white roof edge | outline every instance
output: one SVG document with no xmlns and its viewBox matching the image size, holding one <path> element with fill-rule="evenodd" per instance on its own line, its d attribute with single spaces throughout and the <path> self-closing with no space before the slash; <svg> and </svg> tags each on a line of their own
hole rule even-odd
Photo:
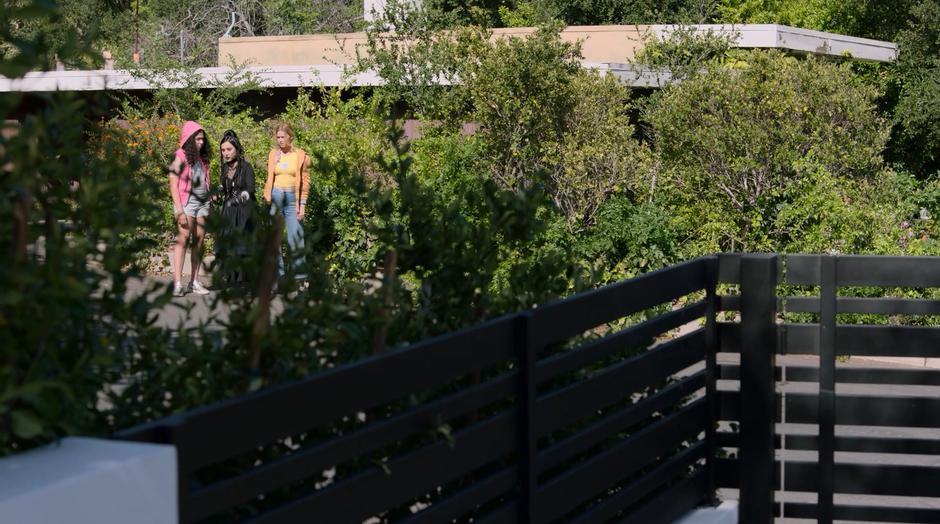
<svg viewBox="0 0 940 524">
<path fill-rule="evenodd" d="M 885 62 L 897 60 L 898 46 L 894 43 L 773 24 L 702 24 L 693 26 L 661 25 L 650 26 L 656 34 L 662 36 L 679 27 L 691 27 L 704 30 L 739 33 L 737 47 L 774 48 L 835 56 L 849 55 L 855 59 Z M 20 78 L 10 79 L 0 76 L 0 92 L 98 91 L 103 90 L 142 90 L 179 85 L 172 81 L 172 74 L 167 79 L 152 82 L 127 70 L 80 70 L 69 71 L 31 72 Z M 352 75 L 344 74 L 351 66 L 329 64 L 318 65 L 258 66 L 245 68 L 266 87 L 367 86 L 381 85 L 382 80 L 372 71 Z M 585 62 L 584 66 L 602 70 L 615 75 L 631 87 L 657 87 L 669 80 L 669 73 L 639 70 L 631 66 Z M 196 73 L 202 76 L 206 88 L 233 73 L 229 67 L 207 67 L 197 69 Z"/>
<path fill-rule="evenodd" d="M 0 92 L 45 92 L 62 91 L 145 90 L 157 87 L 171 87 L 180 85 L 170 76 L 151 82 L 126 70 L 80 70 L 69 71 L 30 72 L 23 77 L 15 79 L 0 78 Z M 256 66 L 244 69 L 266 87 L 328 87 L 345 86 L 356 87 L 381 85 L 383 82 L 376 72 L 368 71 L 356 74 L 346 73 L 350 68 L 333 64 L 327 65 Z M 604 74 L 613 74 L 632 87 L 659 87 L 671 79 L 668 72 L 639 68 L 629 64 L 598 62 L 582 62 L 583 67 L 599 70 Z M 211 88 L 213 83 L 224 79 L 237 70 L 226 67 L 196 68 L 195 73 L 203 77 L 203 86 Z"/>
<path fill-rule="evenodd" d="M 672 78 L 671 72 L 667 70 L 638 66 L 632 64 L 608 62 L 582 62 L 583 67 L 596 70 L 605 75 L 612 75 L 630 87 L 659 88 L 670 82 Z"/>
<path fill-rule="evenodd" d="M 661 37 L 679 28 L 693 28 L 697 30 L 739 34 L 736 46 L 746 48 L 772 48 L 837 56 L 841 56 L 846 53 L 857 59 L 871 61 L 890 62 L 897 59 L 898 47 L 896 43 L 776 24 L 699 24 L 695 25 L 657 25 L 651 26 L 653 32 Z"/>
</svg>

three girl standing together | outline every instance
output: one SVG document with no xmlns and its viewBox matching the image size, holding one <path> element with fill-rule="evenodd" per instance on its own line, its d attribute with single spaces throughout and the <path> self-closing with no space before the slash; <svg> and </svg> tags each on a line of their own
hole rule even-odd
<svg viewBox="0 0 940 524">
<path fill-rule="evenodd" d="M 205 131 L 197 122 L 186 121 L 181 130 L 179 146 L 169 167 L 169 183 L 176 223 L 178 229 L 173 251 L 174 295 L 182 296 L 189 292 L 204 295 L 210 293 L 197 279 L 201 263 L 201 250 L 205 235 L 205 218 L 210 214 L 210 204 L 214 200 L 221 205 L 223 225 L 219 235 L 230 238 L 220 244 L 230 246 L 231 251 L 218 253 L 226 270 L 226 280 L 232 284 L 245 281 L 245 276 L 231 269 L 231 258 L 247 254 L 252 226 L 250 218 L 255 200 L 254 170 L 244 156 L 244 150 L 235 132 L 231 130 L 225 132 L 220 142 L 221 190 L 217 199 L 212 199 L 209 163 L 210 150 Z M 267 174 L 263 196 L 266 203 L 271 204 L 271 213 L 281 213 L 286 223 L 288 243 L 292 251 L 303 248 L 303 230 L 301 226 L 309 189 L 310 159 L 304 151 L 291 145 L 295 135 L 288 124 L 279 124 L 275 130 L 276 146 L 269 152 Z M 191 241 L 191 272 L 188 286 L 182 284 L 182 269 L 186 248 Z M 279 255 L 278 263 L 280 274 L 284 275 L 284 263 Z"/>
</svg>

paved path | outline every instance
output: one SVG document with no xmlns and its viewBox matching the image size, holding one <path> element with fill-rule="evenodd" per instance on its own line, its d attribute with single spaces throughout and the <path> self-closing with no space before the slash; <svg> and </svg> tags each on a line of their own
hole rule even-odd
<svg viewBox="0 0 940 524">
<path fill-rule="evenodd" d="M 159 312 L 156 326 L 164 328 L 177 329 L 181 327 L 194 328 L 205 323 L 212 327 L 222 329 L 229 317 L 229 310 L 224 302 L 216 300 L 218 291 L 210 289 L 211 293 L 205 296 L 189 293 L 182 297 L 174 297 L 171 302 Z M 171 286 L 173 279 L 169 276 L 150 275 L 141 280 L 134 279 L 128 282 L 128 296 L 139 296 L 147 289 L 154 285 L 165 287 Z M 285 306 L 279 295 L 274 297 L 271 308 L 273 317 L 280 314 Z M 201 278 L 203 282 L 209 280 Z"/>
<path fill-rule="evenodd" d="M 920 465 L 940 467 L 940 455 L 835 452 L 835 462 L 893 465 Z M 882 396 L 918 396 L 936 398 L 940 397 L 940 386 L 918 386 L 838 383 L 837 394 L 864 394 Z M 835 435 L 920 438 L 936 440 L 940 439 L 940 428 L 912 428 L 836 425 Z M 860 495 L 849 495 L 835 494 L 835 500 L 837 504 L 940 508 L 940 498 Z M 838 362 L 837 367 L 868 368 L 923 369 L 923 365 L 912 366 L 902 362 L 875 361 L 870 359 L 853 358 L 846 362 Z M 807 424 L 777 423 L 777 432 L 786 435 L 817 435 L 818 431 L 817 425 Z M 818 366 L 818 357 L 795 355 L 778 355 L 776 363 L 791 366 Z M 819 384 L 808 382 L 778 382 L 778 391 L 784 392 L 817 393 Z M 777 457 L 783 460 L 816 461 L 818 452 L 798 450 L 777 450 Z M 816 493 L 778 492 L 776 501 L 816 503 Z M 738 500 L 738 489 L 720 489 L 719 496 L 726 500 Z M 740 355 L 719 354 L 718 363 L 737 363 Z M 801 519 L 776 519 L 777 524 L 807 524 L 816 521 Z M 719 390 L 738 390 L 737 381 L 719 381 Z"/>
</svg>

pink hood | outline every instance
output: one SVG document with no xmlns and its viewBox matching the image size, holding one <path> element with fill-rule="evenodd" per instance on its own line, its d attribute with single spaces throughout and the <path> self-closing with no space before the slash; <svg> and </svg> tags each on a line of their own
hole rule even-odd
<svg viewBox="0 0 940 524">
<path fill-rule="evenodd" d="M 176 157 L 181 160 L 183 167 L 178 180 L 177 186 L 179 193 L 182 207 L 186 205 L 192 188 L 192 178 L 191 167 L 187 162 L 185 153 L 182 147 L 191 136 L 200 131 L 205 135 L 205 131 L 201 125 L 193 121 L 186 121 L 181 130 L 179 143 L 180 147 L 175 153 Z M 206 184 L 211 187 L 211 182 L 209 178 L 209 166 L 200 159 L 199 162 L 203 164 L 203 169 L 206 175 Z"/>
<path fill-rule="evenodd" d="M 186 121 L 183 125 L 181 131 L 179 143 L 179 147 L 182 147 L 185 142 L 193 135 L 197 132 L 202 130 L 205 135 L 204 130 L 202 126 L 196 122 L 192 121 Z"/>
</svg>

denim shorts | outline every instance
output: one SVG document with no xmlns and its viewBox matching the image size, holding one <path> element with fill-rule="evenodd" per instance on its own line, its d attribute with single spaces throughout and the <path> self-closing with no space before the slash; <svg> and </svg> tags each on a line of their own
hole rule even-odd
<svg viewBox="0 0 940 524">
<path fill-rule="evenodd" d="M 187 216 L 194 217 L 204 217 L 209 215 L 209 198 L 201 199 L 191 192 L 190 194 L 183 211 Z"/>
</svg>

